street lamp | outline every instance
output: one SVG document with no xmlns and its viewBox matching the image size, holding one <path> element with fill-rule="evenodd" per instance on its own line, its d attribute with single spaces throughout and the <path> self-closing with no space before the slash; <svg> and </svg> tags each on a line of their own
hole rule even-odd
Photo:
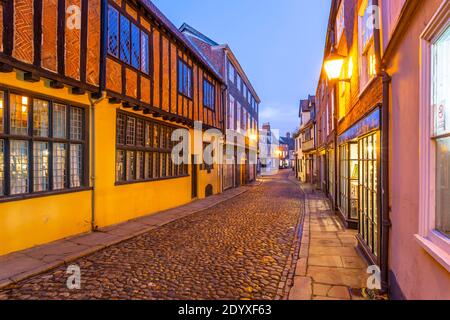
<svg viewBox="0 0 450 320">
<path fill-rule="evenodd" d="M 340 79 L 341 73 L 342 75 L 342 70 L 346 57 L 336 53 L 332 51 L 329 56 L 325 59 L 324 66 L 325 70 L 330 81 L 335 81 L 333 80 L 339 81 L 350 82 L 350 79 Z"/>
</svg>

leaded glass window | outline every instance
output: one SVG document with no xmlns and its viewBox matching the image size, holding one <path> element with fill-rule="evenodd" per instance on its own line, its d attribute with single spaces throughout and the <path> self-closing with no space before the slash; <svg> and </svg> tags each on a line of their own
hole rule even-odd
<svg viewBox="0 0 450 320">
<path fill-rule="evenodd" d="M 36 137 L 49 137 L 49 105 L 48 101 L 37 99 L 33 99 L 33 135 Z"/>
<path fill-rule="evenodd" d="M 29 161 L 28 148 L 28 141 L 18 140 L 10 140 L 10 185 L 11 191 L 9 192 L 13 195 L 23 194 L 28 193 L 29 188 L 28 184 L 29 180 L 28 167 L 29 169 L 28 159 Z"/>
<path fill-rule="evenodd" d="M 70 115 L 70 136 L 71 140 L 82 140 L 83 136 L 83 128 L 84 110 L 80 108 L 71 108 Z"/>
<path fill-rule="evenodd" d="M 111 6 L 109 6 L 108 11 L 108 53 L 116 57 L 119 57 L 119 15 L 118 11 Z"/>
<path fill-rule="evenodd" d="M 130 25 L 130 21 L 125 16 L 121 15 L 120 18 L 120 59 L 125 62 L 129 64 L 131 59 L 130 58 L 131 44 Z"/>
<path fill-rule="evenodd" d="M 141 71 L 148 74 L 149 72 L 149 39 L 148 35 L 144 32 L 141 32 Z"/>
<path fill-rule="evenodd" d="M 65 188 L 67 178 L 66 161 L 67 153 L 66 144 L 62 143 L 54 143 L 53 146 L 53 190 L 60 190 Z"/>
<path fill-rule="evenodd" d="M 67 106 L 62 104 L 56 103 L 55 103 L 53 107 L 53 137 L 58 138 L 62 138 L 62 139 L 66 138 L 67 115 Z"/>
<path fill-rule="evenodd" d="M 131 24 L 131 63 L 134 68 L 139 69 L 140 67 L 140 30 L 135 24 Z"/>
<path fill-rule="evenodd" d="M 14 94 L 10 94 L 10 129 L 12 135 L 28 135 L 28 125 L 29 103 L 29 97 Z"/>
<path fill-rule="evenodd" d="M 33 177 L 34 181 L 33 184 L 33 188 L 34 192 L 41 192 L 49 190 L 49 146 L 47 142 L 33 142 Z"/>
</svg>

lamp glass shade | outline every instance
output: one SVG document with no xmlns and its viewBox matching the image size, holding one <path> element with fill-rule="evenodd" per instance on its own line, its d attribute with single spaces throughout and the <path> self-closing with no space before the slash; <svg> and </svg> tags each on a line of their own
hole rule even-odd
<svg viewBox="0 0 450 320">
<path fill-rule="evenodd" d="M 344 63 L 344 58 L 338 57 L 334 57 L 336 58 L 327 59 L 324 64 L 324 67 L 328 77 L 331 80 L 335 80 L 340 78 L 342 72 L 342 68 Z"/>
</svg>

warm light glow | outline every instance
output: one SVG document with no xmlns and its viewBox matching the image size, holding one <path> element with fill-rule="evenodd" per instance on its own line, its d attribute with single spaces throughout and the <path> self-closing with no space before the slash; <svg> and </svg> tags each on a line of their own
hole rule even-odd
<svg viewBox="0 0 450 320">
<path fill-rule="evenodd" d="M 4 101 L 0 100 L 0 109 L 3 109 L 3 102 Z"/>
<path fill-rule="evenodd" d="M 28 105 L 28 97 L 24 96 L 22 96 L 22 104 L 24 105 Z"/>
<path fill-rule="evenodd" d="M 258 137 L 256 134 L 252 134 L 251 136 L 250 134 L 250 140 L 255 141 L 257 141 Z"/>
<path fill-rule="evenodd" d="M 334 60 L 329 60 L 325 62 L 325 70 L 330 81 L 331 80 L 335 80 L 339 78 L 341 74 L 344 61 L 343 59 L 332 59 Z"/>
<path fill-rule="evenodd" d="M 348 64 L 348 78 L 351 79 L 353 74 L 353 67 L 354 67 L 352 58 L 350 56 Z"/>
</svg>

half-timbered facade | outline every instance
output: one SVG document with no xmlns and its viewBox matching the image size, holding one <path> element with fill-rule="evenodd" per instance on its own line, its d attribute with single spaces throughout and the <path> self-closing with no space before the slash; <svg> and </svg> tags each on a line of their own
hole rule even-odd
<svg viewBox="0 0 450 320">
<path fill-rule="evenodd" d="M 0 255 L 124 221 L 187 203 L 193 198 L 201 198 L 220 191 L 220 178 L 218 166 L 212 166 L 207 175 L 200 172 L 195 163 L 175 164 L 171 156 L 175 144 L 170 137 L 178 129 L 186 129 L 190 134 L 189 160 L 202 158 L 202 150 L 194 150 L 194 121 L 203 122 L 203 129 L 223 129 L 222 108 L 223 81 L 218 73 L 194 50 L 186 39 L 149 0 L 12 0 L 0 2 L 0 212 Z"/>
</svg>

